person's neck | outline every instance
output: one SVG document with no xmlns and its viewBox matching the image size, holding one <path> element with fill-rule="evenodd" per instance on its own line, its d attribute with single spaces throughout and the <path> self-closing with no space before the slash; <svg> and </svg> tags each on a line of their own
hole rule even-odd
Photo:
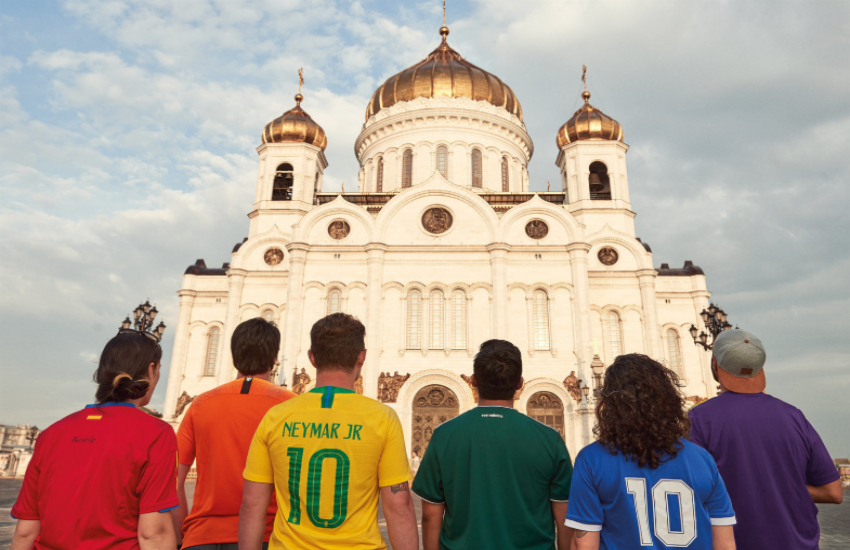
<svg viewBox="0 0 850 550">
<path fill-rule="evenodd" d="M 330 371 L 317 372 L 315 387 L 332 386 L 352 390 L 354 390 L 354 386 L 356 379 L 355 371 L 335 370 Z"/>
<path fill-rule="evenodd" d="M 265 380 L 266 381 L 270 381 L 271 371 L 267 371 L 267 372 L 260 374 L 251 375 L 252 378 L 257 379 Z M 241 373 L 237 372 L 238 374 L 236 379 L 246 378 L 246 375 Z"/>
<path fill-rule="evenodd" d="M 495 407 L 514 408 L 513 400 L 491 400 L 479 398 L 478 407 Z"/>
</svg>

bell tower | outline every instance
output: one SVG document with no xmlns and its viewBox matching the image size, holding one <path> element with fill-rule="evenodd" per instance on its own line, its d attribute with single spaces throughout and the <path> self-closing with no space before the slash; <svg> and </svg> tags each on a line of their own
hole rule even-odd
<svg viewBox="0 0 850 550">
<path fill-rule="evenodd" d="M 297 105 L 266 125 L 262 135 L 262 143 L 257 149 L 260 159 L 257 188 L 253 210 L 249 215 L 250 221 L 249 237 L 267 231 L 275 225 L 284 232 L 291 232 L 292 225 L 296 223 L 314 206 L 317 193 L 321 191 L 323 172 L 328 165 L 324 152 L 327 146 L 326 132 L 300 107 L 304 99 L 300 92 L 294 97 Z"/>
<path fill-rule="evenodd" d="M 591 94 L 587 91 L 585 73 L 582 77 L 586 87 L 582 95 L 585 104 L 559 129 L 556 140 L 559 150 L 556 163 L 560 169 L 562 188 L 567 194 L 568 208 L 577 220 L 587 225 L 590 234 L 607 224 L 622 232 L 634 234 L 633 213 L 630 209 L 629 191 L 626 166 L 626 154 L 629 148 L 623 141 L 623 130 L 618 122 L 591 105 L 589 101 Z"/>
</svg>

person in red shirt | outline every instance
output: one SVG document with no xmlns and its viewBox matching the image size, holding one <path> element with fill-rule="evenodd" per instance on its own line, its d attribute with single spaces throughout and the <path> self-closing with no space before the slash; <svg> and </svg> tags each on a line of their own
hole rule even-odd
<svg viewBox="0 0 850 550">
<path fill-rule="evenodd" d="M 176 548 L 176 537 L 170 511 L 179 504 L 176 492 L 177 445 L 174 430 L 167 424 L 137 408 L 148 404 L 160 377 L 161 347 L 153 335 L 123 328 L 104 348 L 93 380 L 97 383 L 96 403 L 66 417 L 43 431 L 38 439 L 18 499 L 10 512 L 17 522 L 11 550 L 49 549 L 100 550 L 155 550 Z"/>
<path fill-rule="evenodd" d="M 197 478 L 192 509 L 182 524 L 182 549 L 187 550 L 225 550 L 237 548 L 239 516 L 244 480 L 242 475 L 252 438 L 261 420 L 269 409 L 295 396 L 295 394 L 270 382 L 271 371 L 275 366 L 280 344 L 280 332 L 275 325 L 259 317 L 237 325 L 231 340 L 232 357 L 238 373 L 237 379 L 197 396 L 188 409 L 177 434 L 179 452 L 178 487 L 181 508 L 175 512 L 178 516 L 186 514 L 185 480 L 192 464 L 196 462 Z M 273 497 L 267 511 L 265 539 L 266 548 L 272 532 L 277 506 Z"/>
</svg>

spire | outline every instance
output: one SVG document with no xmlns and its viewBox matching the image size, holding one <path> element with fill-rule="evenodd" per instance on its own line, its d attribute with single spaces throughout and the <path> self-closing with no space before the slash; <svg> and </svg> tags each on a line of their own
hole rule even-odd
<svg viewBox="0 0 850 550">
<path fill-rule="evenodd" d="M 301 89 L 304 82 L 303 72 L 303 68 L 299 68 L 298 72 L 299 78 L 299 85 L 298 92 L 295 97 L 296 102 L 298 107 L 300 107 L 300 102 L 304 99 L 301 93 Z"/>
<path fill-rule="evenodd" d="M 440 29 L 440 34 L 444 43 L 446 42 L 448 34 L 450 32 L 446 24 L 446 0 L 443 0 L 443 25 Z"/>
<path fill-rule="evenodd" d="M 589 105 L 589 99 L 591 96 L 587 89 L 587 84 L 586 75 L 587 69 L 586 65 L 583 65 L 582 81 L 584 86 L 584 92 L 582 93 L 582 97 L 585 101 L 585 105 Z"/>
</svg>

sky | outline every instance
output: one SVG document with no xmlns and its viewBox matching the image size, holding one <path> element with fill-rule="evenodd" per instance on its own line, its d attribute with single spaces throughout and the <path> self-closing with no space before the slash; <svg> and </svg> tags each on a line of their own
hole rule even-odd
<svg viewBox="0 0 850 550">
<path fill-rule="evenodd" d="M 33 0 L 0 3 L 0 423 L 46 426 L 93 400 L 92 376 L 100 350 L 140 300 L 155 302 L 168 328 L 164 339 L 163 378 L 151 405 L 162 410 L 183 270 L 200 257 L 213 267 L 229 261 L 232 246 L 246 236 L 258 165 L 257 151 L 263 125 L 294 105 L 298 67 L 305 68 L 304 108 L 328 133 L 325 191 L 356 185 L 358 166 L 353 149 L 370 95 L 386 78 L 424 58 L 439 42 L 442 4 L 437 0 L 414 2 L 312 0 Z M 822 435 L 832 456 L 850 456 L 850 337 L 850 160 L 850 4 L 840 0 L 803 3 L 781 0 L 724 1 L 596 0 L 449 0 L 450 44 L 470 61 L 502 78 L 518 95 L 536 152 L 529 166 L 531 190 L 545 191 L 547 181 L 558 182 L 556 131 L 581 104 L 581 65 L 587 65 L 591 103 L 622 123 L 627 144 L 630 193 L 639 236 L 653 247 L 655 263 L 680 267 L 687 259 L 704 268 L 713 300 L 727 311 L 731 322 L 760 336 L 766 347 L 768 392 L 800 408 Z"/>
</svg>

